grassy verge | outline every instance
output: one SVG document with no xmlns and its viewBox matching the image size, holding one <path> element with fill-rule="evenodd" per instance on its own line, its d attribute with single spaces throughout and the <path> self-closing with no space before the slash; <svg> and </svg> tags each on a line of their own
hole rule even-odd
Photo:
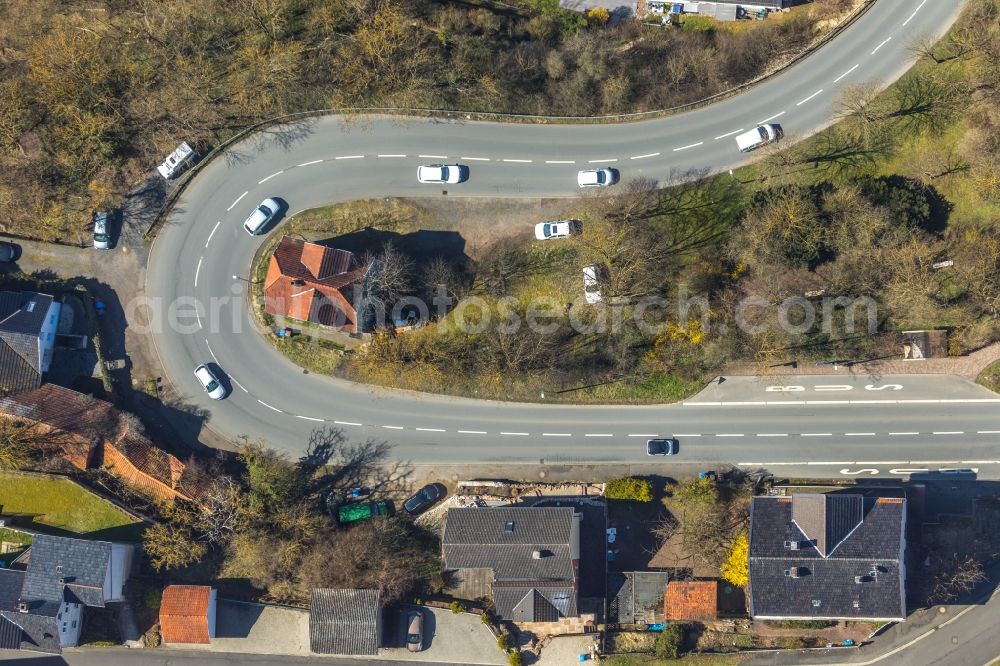
<svg viewBox="0 0 1000 666">
<path fill-rule="evenodd" d="M 3 515 L 14 517 L 18 524 L 45 532 L 87 535 L 92 537 L 137 540 L 141 537 L 142 525 L 106 501 L 67 479 L 7 473 L 1 473 L 0 478 L 0 501 Z"/>
<path fill-rule="evenodd" d="M 1000 393 L 1000 361 L 998 361 L 986 368 L 980 375 L 978 379 L 978 383 L 995 392 Z"/>
</svg>

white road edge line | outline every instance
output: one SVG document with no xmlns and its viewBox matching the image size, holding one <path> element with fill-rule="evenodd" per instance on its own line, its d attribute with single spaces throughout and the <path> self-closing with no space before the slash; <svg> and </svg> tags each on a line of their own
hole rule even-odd
<svg viewBox="0 0 1000 666">
<path fill-rule="evenodd" d="M 198 266 L 197 264 L 196 273 L 194 279 L 194 286 L 197 287 L 198 285 L 198 279 L 202 263 L 203 257 L 199 257 Z"/>
<path fill-rule="evenodd" d="M 213 237 L 215 232 L 221 224 L 221 220 L 219 220 L 213 228 L 213 229 L 208 238 L 205 245 L 205 248 L 209 248 L 209 244 Z"/>
<path fill-rule="evenodd" d="M 856 70 L 861 64 L 856 64 L 833 81 L 834 83 L 838 83 L 843 79 Z"/>
<path fill-rule="evenodd" d="M 308 417 L 309 416 L 296 415 L 296 419 L 297 418 L 309 421 L 318 422 L 324 422 L 324 419 L 320 418 Z"/>
<path fill-rule="evenodd" d="M 284 173 L 284 169 L 279 171 L 266 177 L 259 181 L 258 180 L 258 184 L 262 184 L 275 177 Z"/>
<path fill-rule="evenodd" d="M 659 156 L 661 153 L 657 152 L 653 153 L 630 157 L 631 160 L 635 160 L 653 157 Z"/>
<path fill-rule="evenodd" d="M 446 432 L 446 430 L 445 429 L 433 428 L 428 428 L 416 427 L 415 429 L 416 431 L 427 432 Z"/>
<path fill-rule="evenodd" d="M 342 160 L 361 159 L 365 157 L 364 155 L 350 155 L 346 156 L 338 156 L 333 159 L 337 160 Z"/>
<path fill-rule="evenodd" d="M 800 106 L 806 103 L 822 93 L 824 89 L 820 89 L 811 95 L 797 103 L 796 106 Z"/>
<path fill-rule="evenodd" d="M 489 434 L 485 431 L 462 430 L 458 430 L 457 432 L 463 434 L 471 434 L 484 435 Z"/>
<path fill-rule="evenodd" d="M 458 158 L 462 160 L 475 161 L 490 161 L 490 158 L 489 158 L 462 156 L 462 157 Z"/>
<path fill-rule="evenodd" d="M 338 425 L 344 425 L 361 427 L 363 425 L 362 423 L 337 421 L 335 419 L 334 423 Z"/>
<path fill-rule="evenodd" d="M 301 163 L 296 166 L 300 167 L 303 167 L 321 163 L 325 160 L 322 159 L 316 159 L 318 160 L 308 161 L 310 162 Z"/>
<path fill-rule="evenodd" d="M 703 141 L 672 149 L 674 153 L 677 152 L 700 146 L 704 144 Z"/>
<path fill-rule="evenodd" d="M 762 125 L 766 123 L 771 120 L 773 120 L 785 114 L 785 111 L 782 111 L 765 119 L 757 123 L 758 125 Z"/>
<path fill-rule="evenodd" d="M 893 38 L 891 36 L 887 38 L 876 47 L 871 53 L 872 56 Z"/>
<path fill-rule="evenodd" d="M 257 402 L 267 408 L 280 413 L 284 413 L 279 409 L 268 404 L 261 400 L 257 399 Z"/>
<path fill-rule="evenodd" d="M 902 24 L 904 28 L 916 15 L 928 0 L 923 0 L 913 12 Z"/>
<path fill-rule="evenodd" d="M 230 380 L 246 393 L 248 393 L 248 390 L 239 382 L 232 375 L 228 375 Z"/>
<path fill-rule="evenodd" d="M 713 138 L 715 139 L 713 140 L 718 140 L 729 137 L 744 131 L 744 129 L 742 128 Z"/>
<path fill-rule="evenodd" d="M 207 339 L 206 338 L 205 342 L 208 349 L 209 353 L 212 357 L 214 361 L 218 364 L 218 360 L 213 351 Z"/>
<path fill-rule="evenodd" d="M 548 164 L 575 164 L 575 161 L 571 160 L 546 160 L 545 163 Z"/>
<path fill-rule="evenodd" d="M 227 212 L 232 210 L 248 193 L 248 191 L 246 191 L 238 197 L 229 207 L 227 210 Z"/>
<path fill-rule="evenodd" d="M 434 155 L 418 154 L 419 159 L 420 158 L 439 159 L 447 159 L 447 156 L 443 155 Z"/>
</svg>

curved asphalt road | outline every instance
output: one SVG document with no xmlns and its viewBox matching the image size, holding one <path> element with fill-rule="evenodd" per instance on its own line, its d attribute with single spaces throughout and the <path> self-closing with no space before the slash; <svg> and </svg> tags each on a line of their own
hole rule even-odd
<svg viewBox="0 0 1000 666">
<path fill-rule="evenodd" d="M 254 332 L 242 294 L 246 285 L 232 276 L 244 276 L 262 239 L 249 237 L 240 227 L 249 210 L 266 197 L 278 197 L 289 205 L 285 217 L 318 205 L 376 196 L 441 196 L 438 186 L 420 186 L 414 178 L 417 164 L 445 160 L 470 165 L 470 181 L 448 188 L 448 196 L 575 196 L 575 172 L 592 164 L 620 168 L 623 179 L 646 177 L 665 181 L 691 171 L 719 171 L 745 162 L 731 135 L 765 121 L 781 123 L 787 140 L 813 133 L 834 120 L 833 107 L 842 86 L 871 81 L 886 85 L 907 69 L 912 57 L 908 49 L 918 37 L 942 34 L 957 16 L 964 2 L 929 0 L 881 0 L 836 39 L 787 71 L 734 98 L 676 116 L 630 124 L 553 126 L 367 117 L 348 123 L 335 116 L 265 132 L 240 144 L 205 168 L 190 184 L 152 247 L 146 293 L 160 304 L 159 311 L 188 311 L 199 302 L 200 315 L 185 319 L 186 327 L 153 325 L 154 339 L 167 375 L 183 398 L 210 412 L 209 426 L 223 436 L 261 437 L 281 449 L 300 454 L 313 428 L 338 427 L 352 440 L 382 439 L 394 444 L 394 456 L 423 463 L 476 461 L 571 462 L 637 461 L 645 459 L 640 440 L 649 435 L 698 434 L 686 439 L 680 458 L 689 461 L 775 462 L 782 461 L 874 462 L 977 461 L 994 458 L 1000 427 L 997 405 L 970 403 L 847 405 L 735 405 L 636 407 L 581 407 L 494 403 L 379 390 L 301 372 Z M 222 403 L 208 400 L 190 373 L 195 365 L 215 360 L 233 379 L 233 392 Z"/>
</svg>

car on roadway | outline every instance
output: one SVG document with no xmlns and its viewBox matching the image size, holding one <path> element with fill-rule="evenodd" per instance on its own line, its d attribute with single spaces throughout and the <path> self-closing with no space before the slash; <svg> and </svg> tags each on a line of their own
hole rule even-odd
<svg viewBox="0 0 1000 666">
<path fill-rule="evenodd" d="M 251 236 L 257 235 L 264 227 L 274 219 L 280 208 L 279 202 L 272 198 L 267 198 L 257 207 L 253 211 L 245 221 L 243 227 Z"/>
<path fill-rule="evenodd" d="M 535 229 L 535 238 L 541 240 L 548 240 L 561 238 L 565 238 L 582 233 L 582 223 L 578 220 L 559 220 L 557 221 L 547 221 L 536 224 Z"/>
<path fill-rule="evenodd" d="M 419 182 L 426 184 L 454 184 L 463 182 L 468 176 L 468 168 L 460 164 L 448 165 L 433 164 L 435 165 L 423 165 L 418 167 L 417 176 Z"/>
<path fill-rule="evenodd" d="M 617 172 L 610 168 L 605 167 L 596 169 L 584 170 L 579 171 L 577 179 L 579 187 L 598 187 L 609 186 L 617 182 L 618 178 Z"/>
<path fill-rule="evenodd" d="M 195 369 L 194 374 L 210 398 L 214 400 L 219 400 L 225 397 L 226 391 L 218 378 L 206 364 L 202 364 Z"/>
<path fill-rule="evenodd" d="M 783 133 L 780 126 L 775 124 L 765 124 L 758 126 L 752 130 L 740 134 L 735 138 L 737 145 L 741 152 L 750 152 L 769 143 L 782 139 Z"/>
<path fill-rule="evenodd" d="M 93 215 L 93 248 L 105 250 L 110 248 L 109 223 L 109 214 L 106 212 L 95 212 Z"/>
<path fill-rule="evenodd" d="M 590 265 L 582 268 L 585 301 L 589 304 L 593 304 L 600 303 L 603 299 L 600 286 L 600 277 L 601 273 L 600 268 L 596 265 Z"/>
<path fill-rule="evenodd" d="M 21 246 L 11 242 L 5 241 L 0 241 L 0 263 L 8 263 L 17 261 L 20 257 L 22 252 Z"/>
<path fill-rule="evenodd" d="M 675 438 L 659 438 L 647 440 L 646 449 L 647 455 L 651 456 L 664 455 L 662 456 L 672 455 L 676 455 L 679 449 L 679 441 Z"/>
<path fill-rule="evenodd" d="M 404 502 L 403 507 L 406 512 L 412 515 L 416 515 L 422 513 L 444 497 L 445 493 L 442 487 L 438 484 L 427 484 Z"/>
<path fill-rule="evenodd" d="M 411 652 L 421 652 L 423 645 L 423 613 L 417 609 L 408 613 L 407 622 L 407 633 L 406 638 L 407 650 Z"/>
</svg>

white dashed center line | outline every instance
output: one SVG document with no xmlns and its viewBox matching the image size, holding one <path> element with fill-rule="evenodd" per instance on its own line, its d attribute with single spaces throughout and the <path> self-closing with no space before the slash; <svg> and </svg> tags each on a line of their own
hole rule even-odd
<svg viewBox="0 0 1000 666">
<path fill-rule="evenodd" d="M 575 161 L 571 160 L 546 160 L 545 163 L 548 164 L 575 164 Z"/>
<path fill-rule="evenodd" d="M 744 131 L 742 128 L 716 137 L 715 136 L 714 140 L 718 140 L 732 136 Z"/>
<path fill-rule="evenodd" d="M 758 437 L 786 437 L 789 435 L 786 433 L 759 433 L 755 435 Z"/>
<path fill-rule="evenodd" d="M 315 422 L 324 422 L 324 419 L 320 418 L 308 417 L 309 416 L 296 415 L 296 419 L 297 418 L 304 420 Z"/>
<path fill-rule="evenodd" d="M 355 422 L 350 422 L 336 421 L 335 419 L 334 423 L 338 425 L 342 425 L 353 426 L 361 427 L 363 424 Z"/>
<path fill-rule="evenodd" d="M 714 436 L 719 437 L 742 437 L 745 435 L 741 434 L 717 434 Z"/>
<path fill-rule="evenodd" d="M 433 428 L 424 428 L 419 427 L 415 428 L 416 431 L 427 432 L 446 432 L 446 430 L 445 429 Z"/>
<path fill-rule="evenodd" d="M 218 363 L 218 360 L 215 355 L 207 339 L 206 338 L 205 343 L 207 348 L 210 354 L 215 362 Z"/>
<path fill-rule="evenodd" d="M 506 436 L 527 436 L 530 434 L 526 432 L 502 432 L 499 434 Z"/>
<path fill-rule="evenodd" d="M 272 410 L 276 412 L 283 413 L 282 410 L 281 410 L 266 403 L 258 399 L 257 402 L 267 408 Z"/>
<path fill-rule="evenodd" d="M 512 163 L 532 163 L 532 160 L 528 159 L 504 159 L 501 161 L 505 162 Z"/>
<path fill-rule="evenodd" d="M 601 163 L 618 162 L 617 158 L 611 158 L 609 159 L 604 159 L 588 160 L 588 163 L 593 164 L 597 163 Z"/>
<path fill-rule="evenodd" d="M 872 432 L 861 432 L 857 433 L 845 433 L 845 436 L 875 436 L 876 433 Z"/>
<path fill-rule="evenodd" d="M 799 436 L 806 437 L 825 437 L 832 436 L 832 433 L 803 433 Z"/>
<path fill-rule="evenodd" d="M 673 149 L 673 152 L 677 152 L 685 150 L 703 145 L 704 142 L 696 142 L 698 143 L 691 144 Z"/>
<path fill-rule="evenodd" d="M 572 435 L 569 433 L 542 433 L 542 436 L 547 437 L 569 437 Z"/>
<path fill-rule="evenodd" d="M 703 436 L 700 434 L 688 434 L 681 433 L 677 434 L 674 434 L 673 437 L 678 438 L 699 437 Z"/>
<path fill-rule="evenodd" d="M 931 434 L 936 435 L 960 435 L 964 434 L 964 431 L 935 431 Z"/>
<path fill-rule="evenodd" d="M 893 436 L 915 436 L 921 434 L 918 432 L 889 432 L 888 435 Z"/>
<path fill-rule="evenodd" d="M 647 434 L 639 433 L 637 434 L 630 434 L 627 436 L 632 437 L 657 438 L 655 437 L 659 436 L 657 434 L 653 434 L 645 433 Z"/>
<path fill-rule="evenodd" d="M 197 287 L 198 283 L 198 279 L 203 258 L 204 257 L 200 257 L 198 263 L 196 270 L 196 273 L 194 279 L 194 286 Z"/>
<path fill-rule="evenodd" d="M 586 436 L 584 437 L 613 437 L 613 434 L 609 433 L 589 433 L 584 435 Z"/>
<path fill-rule="evenodd" d="M 923 0 L 909 17 L 903 22 L 902 26 L 906 26 L 916 15 L 925 4 L 926 4 L 927 0 Z"/>
<path fill-rule="evenodd" d="M 653 157 L 659 156 L 662 153 L 656 152 L 658 153 L 653 153 L 636 156 L 634 156 L 629 159 L 634 160 L 635 160 Z"/>
<path fill-rule="evenodd" d="M 325 160 L 321 159 L 317 159 L 319 160 L 308 161 L 310 162 L 301 163 L 297 165 L 299 167 L 303 167 L 318 164 L 323 162 Z"/>
<path fill-rule="evenodd" d="M 432 155 L 420 154 L 417 156 L 421 158 L 438 159 L 447 159 L 447 156 L 443 155 Z"/>
<path fill-rule="evenodd" d="M 456 432 L 463 434 L 467 434 L 484 435 L 489 434 L 485 431 L 481 431 L 463 430 L 459 430 Z"/>
<path fill-rule="evenodd" d="M 892 39 L 892 37 L 888 37 L 890 38 L 887 38 L 876 47 L 871 53 L 871 55 L 873 55 Z"/>
<path fill-rule="evenodd" d="M 838 83 L 839 82 L 853 72 L 859 67 L 859 64 L 855 64 L 855 65 L 841 75 L 836 79 L 835 78 L 834 83 Z"/>
<path fill-rule="evenodd" d="M 806 103 L 822 93 L 824 89 L 820 89 L 811 95 L 797 103 L 796 106 L 800 106 Z"/>
<path fill-rule="evenodd" d="M 758 122 L 757 124 L 760 125 L 764 124 L 771 120 L 773 120 L 785 114 L 785 111 L 782 111 L 778 113 Z"/>
<path fill-rule="evenodd" d="M 977 434 L 1000 434 L 1000 430 L 989 430 L 987 431 L 977 431 Z"/>
<path fill-rule="evenodd" d="M 463 156 L 459 158 L 462 160 L 475 161 L 490 161 L 490 158 L 474 157 Z"/>
<path fill-rule="evenodd" d="M 350 155 L 346 156 L 339 156 L 335 157 L 335 160 L 343 160 L 360 159 L 364 158 L 364 155 Z"/>
<path fill-rule="evenodd" d="M 246 393 L 248 393 L 248 390 L 230 374 L 228 375 L 229 379 L 237 386 Z"/>
<path fill-rule="evenodd" d="M 382 158 L 404 158 L 408 156 L 404 154 L 403 154 L 378 154 L 377 157 Z"/>
<path fill-rule="evenodd" d="M 258 181 L 258 184 L 262 184 L 275 177 L 284 173 L 284 170 L 281 170 L 262 179 L 262 180 Z"/>
<path fill-rule="evenodd" d="M 395 426 L 383 425 L 382 428 L 394 430 L 402 430 L 405 429 L 401 426 Z"/>
<path fill-rule="evenodd" d="M 248 193 L 248 191 L 246 191 L 238 197 L 229 207 L 227 210 L 227 212 L 232 210 Z"/>
<path fill-rule="evenodd" d="M 221 220 L 219 220 L 214 227 L 207 240 L 205 246 L 207 249 L 209 246 L 209 244 L 213 237 L 215 232 L 221 224 Z"/>
</svg>

